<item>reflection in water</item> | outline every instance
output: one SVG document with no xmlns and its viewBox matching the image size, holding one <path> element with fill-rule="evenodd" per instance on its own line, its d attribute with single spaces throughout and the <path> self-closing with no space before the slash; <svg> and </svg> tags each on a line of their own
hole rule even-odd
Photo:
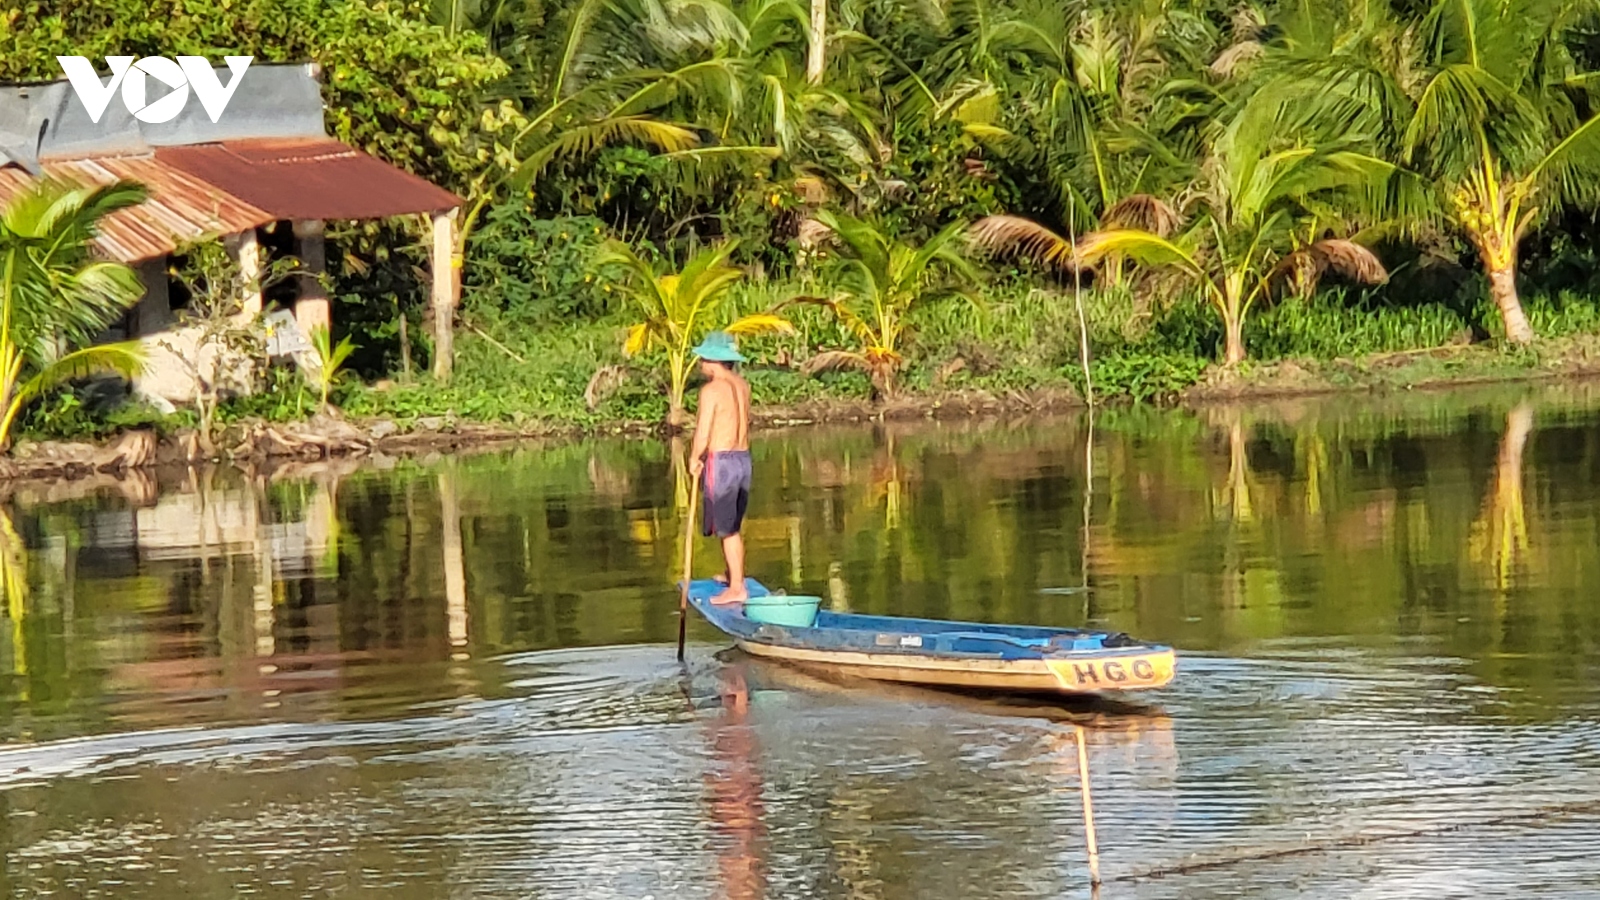
<svg viewBox="0 0 1600 900">
<path fill-rule="evenodd" d="M 1479 515 L 1474 521 L 1471 534 L 1471 550 L 1474 559 L 1489 566 L 1499 590 L 1504 591 L 1509 585 L 1510 576 L 1528 548 L 1528 534 L 1523 491 L 1523 451 L 1533 427 L 1534 415 L 1532 405 L 1524 401 L 1507 413 L 1492 480 Z"/>
<path fill-rule="evenodd" d="M 709 813 L 718 835 L 721 880 L 727 900 L 760 900 L 766 896 L 765 847 L 767 839 L 755 732 L 749 723 L 750 691 L 740 667 L 726 667 L 719 676 L 721 711 L 709 728 L 712 766 L 708 773 Z"/>
<path fill-rule="evenodd" d="M 0 591 L 3 591 L 10 628 L 9 650 L 11 658 L 8 668 L 13 674 L 25 678 L 27 674 L 26 644 L 24 638 L 24 623 L 27 612 L 26 604 L 28 592 L 26 551 L 16 532 L 9 512 L 0 506 Z M 26 695 L 18 699 L 27 700 Z"/>
<path fill-rule="evenodd" d="M 1600 393 L 1570 386 L 1523 394 L 1396 398 L 1390 406 L 1319 400 L 1208 411 L 1098 410 L 1096 417 L 772 432 L 757 439 L 748 553 L 756 576 L 860 612 L 1107 627 L 1174 644 L 1185 654 L 1177 683 L 1137 707 L 1052 705 L 847 683 L 711 654 L 726 642 L 696 622 L 687 675 L 673 661 L 678 479 L 666 444 L 598 441 L 439 461 L 212 471 L 7 487 L 1 506 L 0 825 L 8 895 L 302 895 L 636 897 L 1081 897 L 1087 880 L 1072 731 L 1086 728 L 1108 897 L 1427 896 L 1495 891 L 1510 878 L 1550 897 L 1600 889 L 1587 848 L 1600 804 L 1600 594 Z M 1311 846 L 1337 852 L 1269 859 L 1268 853 Z M 1409 842 L 1369 842 L 1384 833 L 1420 833 Z"/>
<path fill-rule="evenodd" d="M 455 459 L 449 459 L 442 464 L 438 476 L 438 490 L 442 539 L 442 567 L 444 578 L 448 637 L 453 659 L 459 660 L 469 658 L 466 651 L 468 632 L 467 592 L 461 533 L 461 518 L 457 496 L 457 468 Z"/>
</svg>

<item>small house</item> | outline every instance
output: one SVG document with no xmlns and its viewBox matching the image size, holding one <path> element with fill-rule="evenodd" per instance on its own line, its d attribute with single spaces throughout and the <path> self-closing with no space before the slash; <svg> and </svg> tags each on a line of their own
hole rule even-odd
<svg viewBox="0 0 1600 900">
<path fill-rule="evenodd" d="M 287 354 L 306 349 L 312 328 L 332 325 L 329 299 L 318 276 L 326 265 L 325 222 L 421 215 L 431 218 L 432 299 L 437 329 L 435 372 L 449 374 L 451 322 L 459 292 L 458 272 L 452 268 L 455 214 L 461 202 L 454 194 L 329 136 L 325 131 L 319 69 L 313 64 L 251 65 L 236 75 L 221 66 L 214 71 L 221 84 L 241 79 L 216 122 L 193 96 L 174 117 L 155 123 L 140 120 L 121 96 L 112 96 L 96 122 L 69 81 L 0 86 L 0 208 L 41 177 L 91 185 L 128 181 L 142 183 L 150 194 L 145 204 L 110 215 L 96 241 L 97 253 L 135 268 L 146 291 L 108 338 L 141 340 L 149 356 L 148 371 L 136 381 L 135 391 L 162 406 L 194 397 L 196 335 L 181 325 L 182 292 L 169 290 L 169 257 L 181 247 L 212 239 L 221 240 L 240 265 L 245 282 L 244 313 L 261 315 L 260 249 L 268 231 L 299 260 L 307 276 L 296 278 L 273 323 L 277 347 Z M 162 87 L 156 79 L 141 78 L 147 92 Z M 186 86 L 149 100 L 152 107 Z"/>
</svg>

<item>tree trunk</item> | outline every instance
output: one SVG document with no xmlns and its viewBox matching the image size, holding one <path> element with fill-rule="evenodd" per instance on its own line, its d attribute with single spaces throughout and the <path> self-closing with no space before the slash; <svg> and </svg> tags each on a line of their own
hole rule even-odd
<svg viewBox="0 0 1600 900">
<path fill-rule="evenodd" d="M 1224 366 L 1231 369 L 1245 359 L 1246 353 L 1243 337 L 1243 322 L 1245 313 L 1244 292 L 1244 274 L 1241 270 L 1225 273 L 1220 286 L 1222 295 L 1217 307 L 1225 329 Z"/>
<path fill-rule="evenodd" d="M 1489 268 L 1490 294 L 1501 315 L 1507 340 L 1514 344 L 1525 345 L 1532 342 L 1534 333 L 1521 306 L 1516 285 L 1516 265 L 1514 257 L 1507 265 Z"/>
<path fill-rule="evenodd" d="M 1238 315 L 1225 316 L 1225 350 L 1224 365 L 1232 368 L 1247 358 L 1242 334 L 1243 317 Z"/>
<path fill-rule="evenodd" d="M 669 375 L 670 380 L 668 396 L 669 409 L 666 423 L 669 431 L 678 431 L 684 429 L 690 420 L 686 410 L 685 398 L 689 376 L 687 359 L 671 361 Z"/>
<path fill-rule="evenodd" d="M 806 72 L 808 83 L 819 84 L 822 80 L 825 62 L 827 0 L 811 0 L 810 30 Z"/>
<path fill-rule="evenodd" d="M 871 402 L 876 403 L 881 403 L 891 398 L 895 388 L 895 376 L 894 367 L 887 365 L 879 365 L 871 368 L 869 372 L 871 387 Z"/>
</svg>

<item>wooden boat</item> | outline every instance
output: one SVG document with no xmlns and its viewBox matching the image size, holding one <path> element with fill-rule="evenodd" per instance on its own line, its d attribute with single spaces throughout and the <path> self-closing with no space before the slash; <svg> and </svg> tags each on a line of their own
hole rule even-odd
<svg viewBox="0 0 1600 900">
<path fill-rule="evenodd" d="M 1078 694 L 1158 688 L 1172 681 L 1176 656 L 1170 647 L 1138 641 L 1120 633 L 853 614 L 819 610 L 811 627 L 792 627 L 758 623 L 745 616 L 741 605 L 713 606 L 709 601 L 725 586 L 707 578 L 690 582 L 689 599 L 695 609 L 746 653 L 804 667 L 820 668 L 856 677 L 933 686 L 1003 691 Z M 745 580 L 751 597 L 769 596 L 770 591 L 754 579 Z"/>
</svg>

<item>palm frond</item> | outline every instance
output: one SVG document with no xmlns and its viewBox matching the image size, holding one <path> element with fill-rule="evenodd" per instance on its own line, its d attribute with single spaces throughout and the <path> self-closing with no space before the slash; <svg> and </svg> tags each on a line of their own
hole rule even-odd
<svg viewBox="0 0 1600 900">
<path fill-rule="evenodd" d="M 1069 270 L 1075 266 L 1072 242 L 1040 224 L 1018 216 L 999 215 L 982 218 L 969 229 L 969 239 L 977 250 L 999 254 L 1014 253 L 1034 259 L 1043 264 Z"/>
<path fill-rule="evenodd" d="M 509 182 L 519 190 L 524 190 L 556 159 L 568 156 L 584 157 L 613 144 L 632 142 L 670 153 L 685 151 L 698 145 L 699 136 L 688 128 L 642 115 L 630 115 L 608 118 L 562 130 L 557 136 L 526 155 L 510 176 Z"/>
<path fill-rule="evenodd" d="M 1170 240 L 1151 233 L 1135 229 L 1113 229 L 1086 234 L 1078 243 L 1078 259 L 1085 264 L 1095 264 L 1110 254 L 1118 254 L 1150 266 L 1175 266 L 1208 283 L 1204 267 L 1191 252 Z"/>
<path fill-rule="evenodd" d="M 1232 79 L 1251 63 L 1262 58 L 1266 52 L 1265 46 L 1253 39 L 1238 42 L 1225 49 L 1208 67 L 1211 74 L 1223 79 Z"/>
<path fill-rule="evenodd" d="M 1323 239 L 1284 256 L 1267 274 L 1264 280 L 1270 287 L 1290 278 L 1303 278 L 1302 287 L 1311 291 L 1328 271 L 1333 271 L 1359 284 L 1378 284 L 1388 279 L 1388 273 L 1378 258 L 1369 248 L 1348 239 Z"/>
<path fill-rule="evenodd" d="M 10 340 L 41 362 L 49 361 L 35 351 L 48 337 L 72 344 L 91 341 L 138 299 L 143 290 L 135 272 L 117 262 L 91 260 L 89 243 L 103 218 L 146 196 L 142 188 L 125 184 L 87 188 L 46 180 L 13 199 L 0 214 L 0 276 L 9 287 L 4 301 L 9 312 Z"/>
<path fill-rule="evenodd" d="M 1485 144 L 1516 171 L 1533 162 L 1530 157 L 1546 132 L 1525 101 L 1513 89 L 1480 68 L 1468 65 L 1452 65 L 1435 74 L 1425 89 L 1402 139 L 1406 161 L 1425 164 L 1434 172 L 1449 178 L 1481 161 Z"/>
<path fill-rule="evenodd" d="M 957 221 L 949 224 L 918 248 L 909 258 L 900 275 L 900 281 L 913 286 L 921 284 L 926 274 L 938 263 L 945 272 L 966 283 L 977 283 L 981 277 L 962 251 L 963 240 L 969 233 L 969 227 L 965 222 Z"/>
<path fill-rule="evenodd" d="M 553 103 L 564 99 L 566 79 L 570 77 L 579 50 L 597 11 L 602 5 L 601 0 L 582 0 L 572 15 L 566 39 L 563 44 L 561 59 L 557 69 L 551 94 Z"/>
<path fill-rule="evenodd" d="M 1319 262 L 1322 269 L 1333 271 L 1345 277 L 1363 284 L 1376 284 L 1388 279 L 1387 271 L 1375 253 L 1367 247 L 1346 239 L 1325 239 L 1314 242 L 1306 248 Z"/>
<path fill-rule="evenodd" d="M 799 296 L 786 301 L 783 305 L 797 304 L 821 306 L 832 312 L 847 331 L 865 344 L 874 343 L 876 339 L 873 328 L 850 308 L 840 297 Z"/>
<path fill-rule="evenodd" d="M 24 402 L 37 396 L 50 388 L 80 378 L 101 374 L 115 374 L 127 378 L 137 377 L 145 372 L 146 358 L 142 348 L 138 342 L 125 342 L 83 348 L 64 355 L 42 368 L 18 388 L 16 396 Z"/>
<path fill-rule="evenodd" d="M 835 351 L 822 351 L 809 359 L 800 368 L 801 373 L 808 376 L 827 371 L 846 369 L 854 369 L 868 371 L 872 369 L 872 364 L 864 354 L 852 351 Z"/>
<path fill-rule="evenodd" d="M 1161 199 L 1149 194 L 1134 194 L 1123 198 L 1106 209 L 1100 216 L 1101 227 L 1120 228 L 1135 228 L 1153 233 L 1161 237 L 1170 237 L 1182 224 L 1182 215 L 1172 205 Z"/>
<path fill-rule="evenodd" d="M 735 336 L 770 334 L 796 334 L 793 324 L 786 319 L 774 313 L 767 312 L 746 315 L 724 326 L 722 330 Z"/>
<path fill-rule="evenodd" d="M 635 357 L 644 351 L 648 345 L 651 334 L 650 323 L 639 323 L 630 327 L 627 331 L 622 348 L 623 355 L 627 357 Z"/>
<path fill-rule="evenodd" d="M 821 210 L 815 216 L 816 220 L 831 231 L 848 248 L 867 271 L 880 275 L 889 270 L 889 240 L 883 233 L 865 220 L 828 210 Z"/>
<path fill-rule="evenodd" d="M 1547 179 L 1558 185 L 1560 195 L 1566 199 L 1581 202 L 1591 202 L 1600 197 L 1600 134 L 1600 113 L 1589 118 L 1563 138 L 1549 153 L 1534 166 L 1527 179 L 1536 185 L 1541 179 Z"/>
<path fill-rule="evenodd" d="M 24 238 L 36 240 L 47 246 L 64 247 L 79 246 L 94 236 L 102 219 L 115 212 L 137 205 L 147 199 L 148 193 L 143 186 L 126 181 L 100 186 L 83 186 L 60 180 L 46 178 L 10 200 L 0 217 L 0 223 L 9 231 Z"/>
</svg>

